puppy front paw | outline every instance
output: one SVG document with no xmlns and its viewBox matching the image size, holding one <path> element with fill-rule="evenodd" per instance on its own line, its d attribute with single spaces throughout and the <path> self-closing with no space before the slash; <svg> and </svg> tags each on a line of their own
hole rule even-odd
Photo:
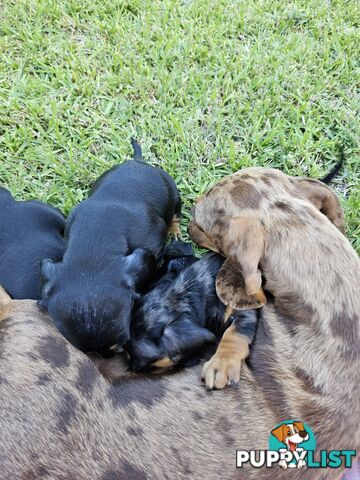
<svg viewBox="0 0 360 480">
<path fill-rule="evenodd" d="M 168 234 L 172 234 L 177 240 L 181 238 L 180 223 L 180 218 L 177 216 L 175 214 L 168 228 Z"/>
<path fill-rule="evenodd" d="M 240 379 L 241 365 L 241 359 L 235 357 L 233 358 L 220 358 L 216 353 L 209 361 L 205 363 L 202 372 L 202 378 L 205 382 L 207 389 L 222 389 L 233 382 L 237 383 Z"/>
<path fill-rule="evenodd" d="M 225 332 L 215 354 L 209 361 L 205 363 L 202 372 L 202 378 L 205 382 L 207 389 L 222 389 L 226 386 L 238 382 L 240 378 L 241 366 L 242 361 L 248 356 L 249 350 L 248 339 L 243 335 L 238 334 L 234 326 L 230 326 Z"/>
</svg>

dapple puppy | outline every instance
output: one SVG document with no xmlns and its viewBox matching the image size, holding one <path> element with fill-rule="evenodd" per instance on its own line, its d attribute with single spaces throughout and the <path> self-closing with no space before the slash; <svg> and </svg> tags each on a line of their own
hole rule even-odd
<svg viewBox="0 0 360 480">
<path fill-rule="evenodd" d="M 56 208 L 36 200 L 16 201 L 8 190 L 0 187 L 0 282 L 15 299 L 41 299 L 41 261 L 45 258 L 49 258 L 55 261 L 61 261 L 65 247 L 63 237 L 65 222 L 64 215 Z"/>
<path fill-rule="evenodd" d="M 132 368 L 138 371 L 151 370 L 161 371 L 175 367 L 182 367 L 196 364 L 206 350 L 214 348 L 224 332 L 226 311 L 224 305 L 216 294 L 215 285 L 216 276 L 224 261 L 222 256 L 212 253 L 206 254 L 200 259 L 193 255 L 191 245 L 184 242 L 172 242 L 165 251 L 167 260 L 167 271 L 136 304 L 131 325 L 131 339 L 125 347 L 130 356 Z M 226 325 L 237 329 L 243 349 L 247 350 L 255 334 L 257 319 L 256 310 L 234 312 L 227 320 Z"/>
<path fill-rule="evenodd" d="M 277 170 L 264 168 L 249 168 L 225 178 L 199 199 L 193 210 L 193 219 L 189 226 L 189 233 L 196 244 L 219 252 L 227 258 L 217 277 L 217 293 L 224 303 L 236 309 L 262 306 L 257 334 L 249 360 L 250 370 L 268 396 L 269 403 L 274 406 L 279 418 L 296 418 L 316 427 L 317 437 L 324 448 L 359 448 L 360 390 L 360 327 L 359 322 L 360 300 L 358 292 L 360 281 L 360 260 L 344 235 L 344 217 L 335 194 L 325 185 L 318 181 L 304 178 L 292 178 Z M 229 380 L 238 380 L 243 359 L 236 348 L 227 348 L 225 356 L 222 352 L 237 335 L 226 332 L 217 352 L 211 360 L 205 364 L 203 373 L 208 387 L 223 388 Z M 235 376 L 229 375 L 228 366 L 236 358 L 238 367 Z"/>
<path fill-rule="evenodd" d="M 193 211 L 193 219 L 189 225 L 190 237 L 199 245 L 221 253 L 227 258 L 217 277 L 217 293 L 225 304 L 236 309 L 261 307 L 268 302 L 262 287 L 263 282 L 276 310 L 288 313 L 285 322 L 307 324 L 311 332 L 296 337 L 307 343 L 317 333 L 320 324 L 323 332 L 336 339 L 337 351 L 354 353 L 359 348 L 357 302 L 352 296 L 356 288 L 359 271 L 359 259 L 344 236 L 344 217 L 336 195 L 325 185 L 319 181 L 305 178 L 292 178 L 277 170 L 261 168 L 248 168 L 225 178 L 199 199 Z M 232 352 L 225 346 L 236 338 L 236 332 L 225 332 L 217 354 L 205 365 L 203 374 L 208 388 L 222 388 L 228 383 L 239 379 L 242 358 L 239 350 Z M 228 363 L 232 365 L 237 357 L 237 369 L 231 368 L 231 375 Z M 227 356 L 222 356 L 223 348 L 227 348 Z"/>
<path fill-rule="evenodd" d="M 167 233 L 178 227 L 181 209 L 181 200 L 173 179 L 164 171 L 143 162 L 139 145 L 133 140 L 134 159 L 113 168 L 100 177 L 95 183 L 88 198 L 74 208 L 67 221 L 65 234 L 66 248 L 62 262 L 56 264 L 46 259 L 42 266 L 44 281 L 43 296 L 41 304 L 47 308 L 60 332 L 73 344 L 84 351 L 106 351 L 115 344 L 121 346 L 129 340 L 129 328 L 133 302 L 138 296 L 138 290 L 151 274 L 162 254 Z"/>
</svg>

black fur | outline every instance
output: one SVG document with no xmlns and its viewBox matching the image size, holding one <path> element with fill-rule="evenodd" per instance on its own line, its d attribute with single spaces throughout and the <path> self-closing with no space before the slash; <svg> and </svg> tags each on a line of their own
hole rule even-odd
<svg viewBox="0 0 360 480">
<path fill-rule="evenodd" d="M 65 220 L 62 214 L 58 209 L 36 200 L 22 201 L 15 201 L 10 192 L 4 188 L 0 188 L 0 283 L 14 299 L 41 299 L 41 273 L 40 262 L 45 258 L 49 258 L 55 261 L 61 260 L 64 250 L 63 234 L 65 225 Z"/>
<path fill-rule="evenodd" d="M 164 250 L 161 263 L 158 266 L 158 268 L 154 269 L 148 282 L 143 287 L 140 292 L 143 295 L 147 293 L 155 287 L 161 279 L 163 283 L 168 279 L 173 279 L 177 276 L 172 274 L 178 274 L 183 269 L 198 259 L 193 253 L 192 244 L 181 241 L 174 240 L 169 244 L 168 244 Z"/>
<path fill-rule="evenodd" d="M 218 271 L 223 263 L 224 258 L 214 253 L 207 253 L 201 259 L 189 254 L 189 249 L 185 255 L 178 254 L 182 243 L 177 241 L 178 245 L 170 245 L 168 251 L 167 271 L 152 289 L 138 301 L 131 326 L 131 340 L 125 347 L 130 356 L 130 363 L 133 370 L 140 371 L 150 370 L 154 361 L 167 356 L 178 366 L 187 366 L 192 365 L 201 359 L 208 351 L 214 351 L 215 347 L 226 327 L 234 321 L 238 332 L 248 336 L 250 344 L 255 333 L 257 319 L 255 311 L 251 310 L 237 312 L 224 324 L 225 307 L 216 295 L 215 282 Z M 175 257 L 170 257 L 169 253 Z"/>
<path fill-rule="evenodd" d="M 43 290 L 42 304 L 47 307 L 61 333 L 73 344 L 84 351 L 103 351 L 115 344 L 122 345 L 129 340 L 131 312 L 134 300 L 138 297 L 137 291 L 148 278 L 162 255 L 169 226 L 175 214 L 180 218 L 181 202 L 175 183 L 166 172 L 138 160 L 131 160 L 109 170 L 96 181 L 90 192 L 89 197 L 75 208 L 69 217 L 66 227 L 66 249 L 62 263 L 57 264 L 47 261 L 43 262 L 42 271 L 45 282 Z M 137 145 L 134 152 L 137 159 L 141 157 L 141 148 Z"/>
<path fill-rule="evenodd" d="M 139 161 L 143 161 L 142 151 L 140 146 L 137 141 L 133 138 L 131 138 L 131 142 L 133 149 L 134 153 L 133 154 L 133 160 Z"/>
<path fill-rule="evenodd" d="M 337 176 L 343 166 L 345 159 L 343 146 L 342 148 L 341 146 L 339 156 L 339 160 L 337 163 L 326 176 L 321 179 L 320 179 L 323 183 L 328 184 Z"/>
</svg>

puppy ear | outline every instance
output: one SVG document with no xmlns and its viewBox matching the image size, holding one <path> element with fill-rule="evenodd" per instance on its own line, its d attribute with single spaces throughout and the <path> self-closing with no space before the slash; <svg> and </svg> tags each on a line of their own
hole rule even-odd
<svg viewBox="0 0 360 480">
<path fill-rule="evenodd" d="M 60 264 L 54 262 L 50 259 L 45 259 L 41 261 L 42 286 L 42 299 L 38 303 L 43 307 L 47 308 L 48 302 L 46 301 L 54 285 L 55 279 L 57 275 L 59 268 Z"/>
<path fill-rule="evenodd" d="M 148 250 L 141 248 L 137 248 L 129 255 L 125 257 L 125 268 L 126 280 L 128 284 L 131 288 L 135 288 L 140 287 L 143 282 L 156 267 L 156 260 L 153 254 Z"/>
<path fill-rule="evenodd" d="M 196 324 L 189 319 L 180 319 L 180 320 L 170 323 L 164 330 L 161 342 L 163 349 L 167 354 L 169 358 L 176 362 L 191 355 L 198 353 L 204 346 L 216 341 L 215 335 L 207 329 Z"/>
<path fill-rule="evenodd" d="M 322 213 L 343 233 L 345 233 L 345 226 L 344 213 L 336 195 L 329 187 L 320 181 L 314 179 L 300 178 L 292 178 L 292 182 L 295 188 L 295 194 L 304 199 L 309 201 Z"/>
<path fill-rule="evenodd" d="M 304 425 L 304 423 L 302 422 L 294 421 L 293 423 L 295 427 L 296 427 L 300 430 L 298 431 L 303 431 L 305 430 Z"/>
<path fill-rule="evenodd" d="M 171 259 L 167 265 L 166 270 L 168 272 L 172 272 L 179 273 L 186 268 L 194 263 L 198 260 L 197 258 L 193 256 L 194 257 L 186 256 L 188 257 L 183 257 L 172 259 Z"/>
<path fill-rule="evenodd" d="M 288 428 L 287 425 L 283 424 L 276 428 L 271 431 L 272 435 L 274 435 L 280 442 L 285 443 L 285 440 L 287 436 L 287 432 Z"/>
<path fill-rule="evenodd" d="M 235 263 L 228 259 L 223 264 L 217 275 L 216 282 L 216 292 L 220 300 L 227 306 L 229 306 L 236 310 L 259 308 L 266 304 L 266 298 L 261 288 L 257 294 L 253 295 L 247 295 L 245 288 L 245 282 L 244 277 L 239 267 Z"/>
<path fill-rule="evenodd" d="M 261 304 L 266 304 L 266 299 L 264 293 L 261 287 L 262 282 L 261 273 L 259 269 L 259 263 L 264 252 L 265 238 L 263 227 L 259 219 L 243 215 L 245 216 L 232 217 L 225 220 L 222 228 L 226 228 L 226 233 L 219 231 L 217 237 L 220 238 L 220 251 L 226 252 L 226 256 L 239 267 L 244 281 L 244 290 L 247 296 L 252 297 L 250 303 L 254 302 L 254 297 Z M 226 279 L 228 277 L 229 269 L 229 265 L 224 267 L 226 269 L 224 273 Z M 221 276 L 218 283 L 220 284 Z"/>
<path fill-rule="evenodd" d="M 50 259 L 45 259 L 41 261 L 41 270 L 42 276 L 45 281 L 49 281 L 53 280 L 56 275 L 57 269 L 57 264 L 56 264 Z"/>
<path fill-rule="evenodd" d="M 12 300 L 11 298 L 4 288 L 0 285 L 0 306 L 4 305 L 8 303 Z"/>
</svg>

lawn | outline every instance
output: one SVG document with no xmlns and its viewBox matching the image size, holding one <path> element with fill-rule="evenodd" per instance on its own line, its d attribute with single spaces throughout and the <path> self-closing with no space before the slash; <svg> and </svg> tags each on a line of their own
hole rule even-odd
<svg viewBox="0 0 360 480">
<path fill-rule="evenodd" d="M 68 0 L 0 0 L 0 183 L 8 187 L 18 199 L 38 197 L 59 207 L 66 213 L 83 198 L 94 179 L 105 170 L 131 156 L 130 137 L 134 136 L 141 141 L 145 158 L 154 165 L 160 165 L 175 177 L 184 201 L 184 232 L 189 215 L 189 207 L 195 198 L 224 175 L 250 165 L 277 167 L 290 174 L 321 178 L 337 160 L 339 145 L 345 148 L 346 164 L 340 177 L 333 183 L 346 212 L 348 237 L 360 252 L 359 225 L 360 196 L 359 179 L 360 102 L 359 35 L 360 2 L 355 0 L 217 0 L 131 0 Z"/>
</svg>

